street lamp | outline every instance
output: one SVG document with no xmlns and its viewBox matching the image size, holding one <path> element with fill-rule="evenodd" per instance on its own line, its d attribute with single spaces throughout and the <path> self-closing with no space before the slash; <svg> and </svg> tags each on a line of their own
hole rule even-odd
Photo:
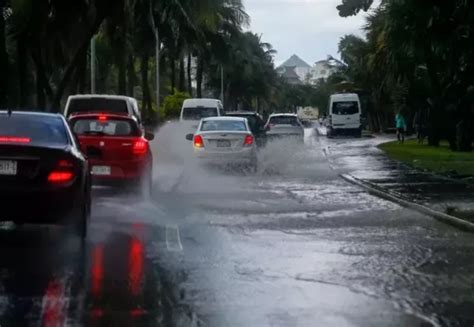
<svg viewBox="0 0 474 327">
<path fill-rule="evenodd" d="M 91 51 L 91 56 L 90 60 L 91 70 L 91 94 L 95 94 L 96 92 L 96 39 L 94 35 L 91 39 L 91 45 L 90 43 Z"/>
</svg>

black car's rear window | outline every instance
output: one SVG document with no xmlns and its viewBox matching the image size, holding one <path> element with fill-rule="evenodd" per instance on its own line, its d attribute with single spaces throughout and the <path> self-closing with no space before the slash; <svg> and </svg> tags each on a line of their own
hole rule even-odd
<svg viewBox="0 0 474 327">
<path fill-rule="evenodd" d="M 69 139 L 67 135 L 66 126 L 61 118 L 52 116 L 28 114 L 16 114 L 14 113 L 10 116 L 4 114 L 0 114 L 0 144 L 16 138 L 23 139 L 25 143 L 38 144 L 61 145 L 69 144 Z"/>
<path fill-rule="evenodd" d="M 71 99 L 68 107 L 68 111 L 67 115 L 69 116 L 74 113 L 96 112 L 113 113 L 128 113 L 127 101 L 118 99 L 94 98 L 89 99 Z"/>
<path fill-rule="evenodd" d="M 128 120 L 120 120 L 112 119 L 102 120 L 91 118 L 89 119 L 77 119 L 73 121 L 72 128 L 74 133 L 78 135 L 105 136 L 138 136 L 139 132 L 137 126 L 132 121 Z"/>
<path fill-rule="evenodd" d="M 254 115 L 246 114 L 229 114 L 226 116 L 237 117 L 246 118 L 248 122 L 250 129 L 253 131 L 257 130 L 260 126 L 259 127 L 259 122 L 258 118 Z"/>
<path fill-rule="evenodd" d="M 269 123 L 273 125 L 285 125 L 300 126 L 300 124 L 297 117 L 291 116 L 273 116 L 275 117 L 271 117 Z"/>
</svg>

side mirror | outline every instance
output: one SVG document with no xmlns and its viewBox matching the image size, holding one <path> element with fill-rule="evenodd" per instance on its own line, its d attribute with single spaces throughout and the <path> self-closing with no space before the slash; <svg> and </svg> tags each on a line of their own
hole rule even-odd
<svg viewBox="0 0 474 327">
<path fill-rule="evenodd" d="M 187 134 L 185 138 L 187 139 L 185 140 L 192 141 L 194 137 L 194 134 Z"/>
<path fill-rule="evenodd" d="M 145 132 L 145 140 L 146 138 L 149 142 L 150 141 L 154 140 L 155 136 L 154 133 L 150 132 Z"/>
</svg>

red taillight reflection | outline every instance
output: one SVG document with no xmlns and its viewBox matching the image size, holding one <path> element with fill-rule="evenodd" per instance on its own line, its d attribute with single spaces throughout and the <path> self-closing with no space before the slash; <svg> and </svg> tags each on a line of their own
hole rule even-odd
<svg viewBox="0 0 474 327">
<path fill-rule="evenodd" d="M 245 138 L 244 145 L 249 146 L 253 144 L 254 142 L 254 137 L 251 135 L 247 135 Z"/>
<path fill-rule="evenodd" d="M 133 296 L 139 295 L 141 287 L 143 276 L 144 247 L 141 241 L 134 237 L 131 241 L 129 257 L 129 283 L 130 291 Z"/>
<path fill-rule="evenodd" d="M 43 326 L 47 327 L 60 326 L 64 325 L 66 316 L 66 304 L 67 302 L 64 296 L 65 292 L 64 284 L 56 280 L 51 280 L 48 284 L 45 294 L 42 300 L 42 318 Z"/>
<path fill-rule="evenodd" d="M 204 148 L 204 144 L 203 139 L 200 135 L 196 135 L 195 137 L 194 135 L 194 147 L 197 148 Z"/>
<path fill-rule="evenodd" d="M 23 143 L 21 144 L 30 143 L 31 141 L 31 139 L 26 137 L 14 137 L 4 136 L 0 136 L 0 143 Z"/>
<path fill-rule="evenodd" d="M 97 298 L 101 293 L 104 274 L 103 266 L 104 254 L 104 249 L 103 245 L 98 245 L 94 247 L 92 255 L 91 278 L 92 276 L 91 289 L 92 295 Z"/>
<path fill-rule="evenodd" d="M 50 173 L 48 177 L 48 181 L 52 183 L 62 183 L 71 181 L 74 177 L 74 175 L 72 172 L 62 171 L 54 171 Z"/>
<path fill-rule="evenodd" d="M 139 141 L 135 141 L 133 145 L 133 153 L 136 155 L 142 155 L 147 153 L 148 151 L 148 145 L 146 141 L 140 140 Z"/>
</svg>

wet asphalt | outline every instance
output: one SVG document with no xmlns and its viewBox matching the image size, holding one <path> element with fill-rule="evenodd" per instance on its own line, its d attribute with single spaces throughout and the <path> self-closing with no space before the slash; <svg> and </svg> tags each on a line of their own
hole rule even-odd
<svg viewBox="0 0 474 327">
<path fill-rule="evenodd" d="M 154 145 L 155 157 L 154 196 L 145 202 L 133 194 L 117 194 L 101 189 L 94 190 L 94 205 L 87 243 L 83 245 L 60 228 L 27 226 L 19 228 L 4 223 L 0 232 L 0 326 L 339 326 L 474 326 L 474 236 L 375 197 L 341 179 L 338 174 L 361 170 L 361 163 L 369 168 L 363 172 L 370 175 L 371 164 L 380 172 L 380 161 L 362 161 L 379 140 L 371 139 L 319 139 L 309 129 L 305 145 L 272 144 L 260 154 L 258 174 L 252 175 L 242 172 L 205 170 L 192 163 L 187 153 L 187 144 L 173 144 L 173 132 L 163 129 Z"/>
</svg>

